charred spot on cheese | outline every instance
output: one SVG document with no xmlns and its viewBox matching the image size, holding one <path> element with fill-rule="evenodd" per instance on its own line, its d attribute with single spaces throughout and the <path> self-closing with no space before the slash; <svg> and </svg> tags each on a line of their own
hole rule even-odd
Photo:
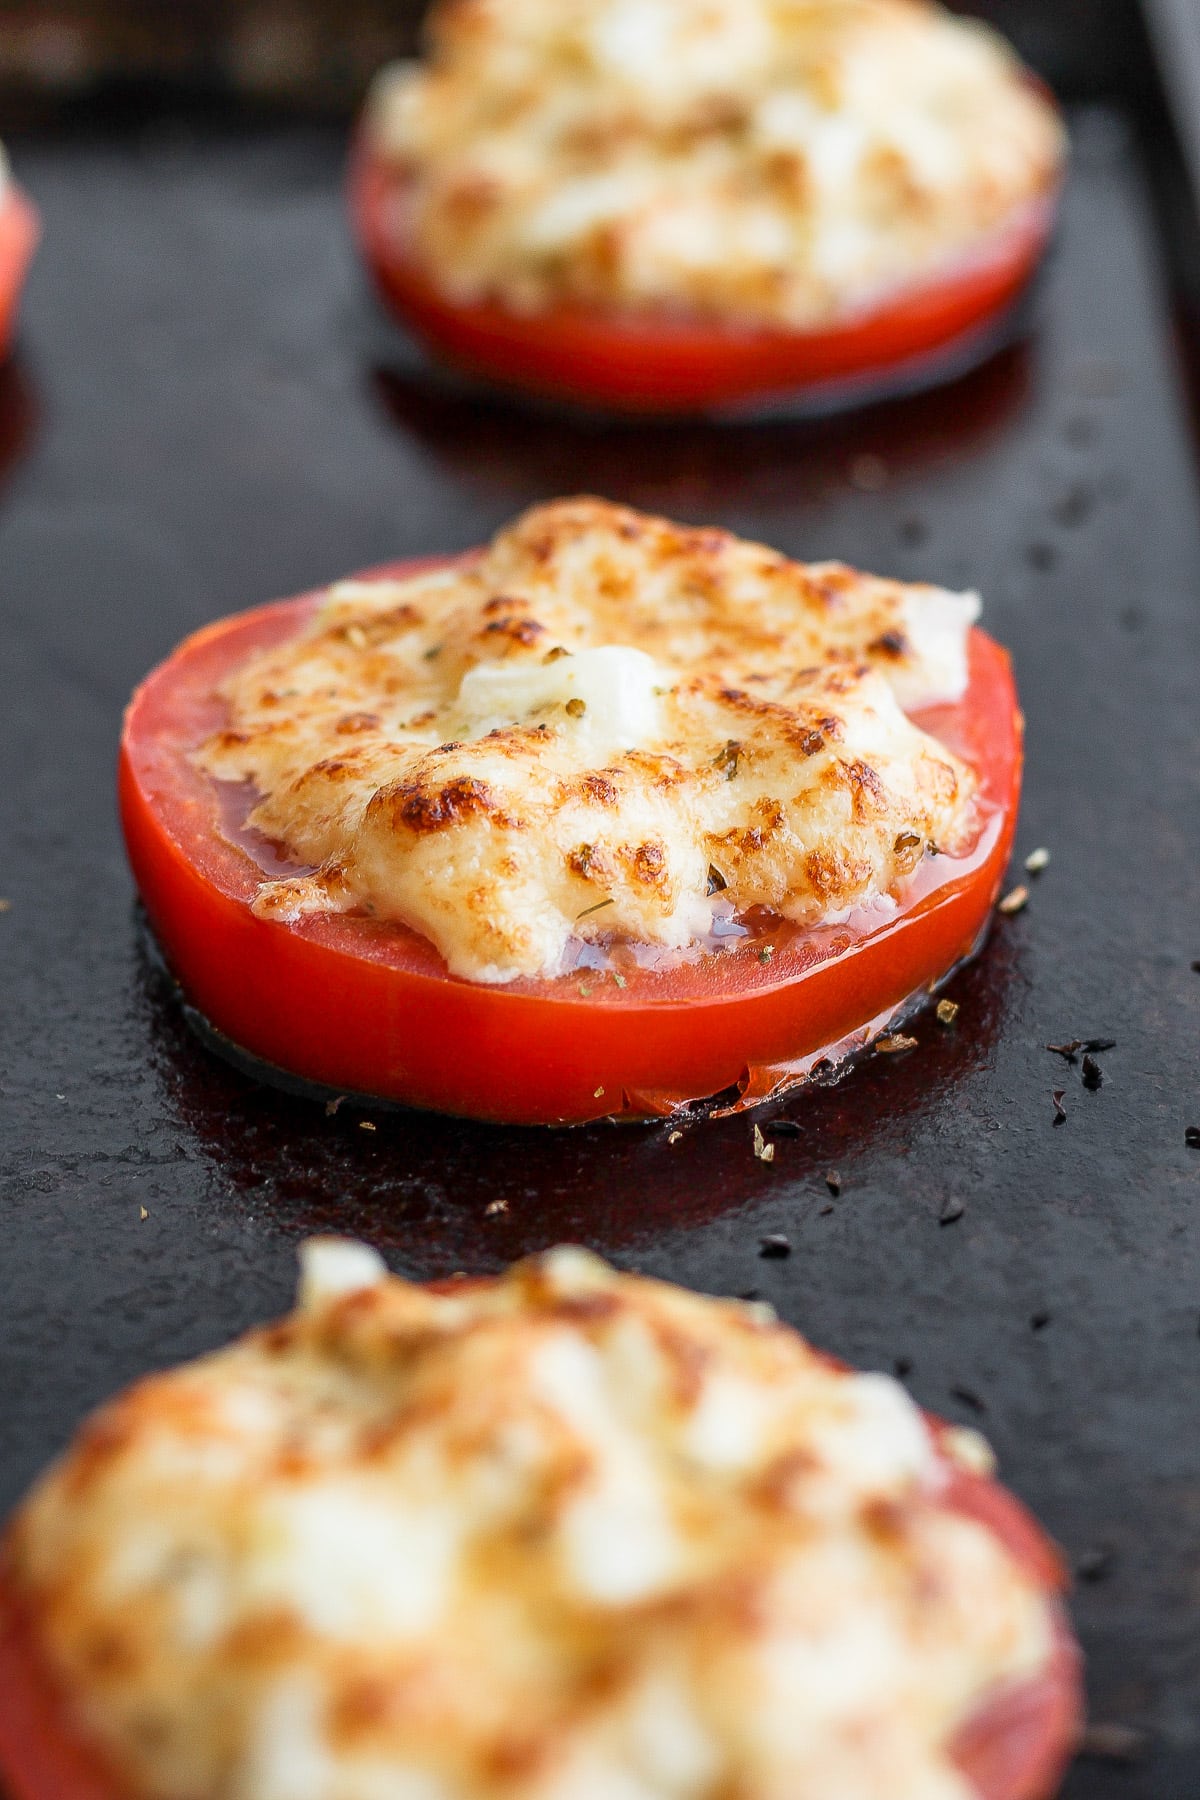
<svg viewBox="0 0 1200 1800">
<path fill-rule="evenodd" d="M 228 722 L 197 752 L 200 765 L 219 780 L 252 784 L 259 797 L 247 821 L 306 872 L 263 882 L 254 910 L 276 920 L 354 908 L 425 934 L 457 976 L 494 983 L 560 972 L 576 939 L 631 943 L 667 955 L 710 943 L 714 920 L 761 909 L 806 927 L 895 894 L 930 846 L 965 847 L 977 827 L 972 769 L 906 717 L 905 708 L 959 698 L 966 684 L 966 641 L 979 601 L 823 564 L 810 568 L 712 527 L 696 531 L 589 498 L 542 505 L 513 523 L 476 559 L 406 579 L 348 582 L 332 587 L 307 631 L 248 660 L 227 682 Z"/>
<path fill-rule="evenodd" d="M 1036 1579 L 984 1525 L 943 1505 L 948 1466 L 921 1414 L 895 1380 L 834 1367 L 763 1307 L 709 1299 L 615 1271 L 581 1250 L 561 1247 L 492 1279 L 428 1290 L 394 1278 L 365 1246 L 325 1238 L 305 1246 L 299 1308 L 288 1318 L 196 1362 L 142 1381 L 99 1412 L 23 1504 L 7 1536 L 5 1574 L 69 1708 L 138 1800 L 455 1794 L 485 1800 L 584 1793 L 675 1800 L 684 1793 L 966 1799 L 953 1756 L 959 1732 L 992 1699 L 1047 1668 L 1052 1642 L 1051 1606 Z"/>
<path fill-rule="evenodd" d="M 1045 205 L 1057 182 L 1065 147 L 1057 114 L 998 36 L 923 0 L 856 0 L 798 5 L 792 0 L 574 0 L 443 0 L 433 8 L 427 61 L 395 65 L 378 79 L 366 118 L 369 144 L 403 185 L 395 209 L 403 247 L 456 302 L 494 301 L 528 315 L 564 302 L 614 314 L 640 309 L 806 330 L 878 303 L 889 294 L 979 256 L 1007 226 Z"/>
</svg>

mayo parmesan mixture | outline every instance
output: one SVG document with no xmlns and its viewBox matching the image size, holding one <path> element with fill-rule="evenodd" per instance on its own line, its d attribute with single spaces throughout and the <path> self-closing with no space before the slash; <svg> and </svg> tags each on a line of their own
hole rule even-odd
<svg viewBox="0 0 1200 1800">
<path fill-rule="evenodd" d="M 1053 196 L 1065 148 L 1057 115 L 998 36 L 922 0 L 443 0 L 431 17 L 427 61 L 393 66 L 380 77 L 368 110 L 367 139 L 401 176 L 394 207 L 394 231 L 444 292 L 461 303 L 490 299 L 533 313 L 564 299 L 609 311 L 674 309 L 731 322 L 814 329 L 985 252 L 1000 233 Z"/>
<path fill-rule="evenodd" d="M 679 950 L 705 943 L 755 906 L 805 925 L 844 921 L 855 907 L 890 908 L 929 849 L 955 850 L 974 825 L 974 773 L 901 710 L 960 696 L 966 684 L 966 634 L 978 611 L 978 597 L 883 580 L 834 564 L 804 566 L 718 530 L 690 530 L 597 500 L 576 498 L 527 512 L 479 557 L 405 579 L 344 582 L 328 590 L 310 630 L 244 664 L 227 683 L 228 723 L 198 754 L 208 774 L 258 790 L 250 824 L 311 872 L 263 882 L 254 906 L 261 915 L 290 921 L 312 911 L 357 910 L 410 926 L 433 942 L 454 974 L 486 983 L 557 974 L 579 942 Z"/>
<path fill-rule="evenodd" d="M 937 1504 L 946 1469 L 919 1411 L 891 1378 L 836 1371 L 764 1308 L 713 1300 L 616 1272 L 583 1251 L 559 1248 L 494 1280 L 434 1292 L 388 1276 L 373 1251 L 342 1240 L 309 1243 L 298 1311 L 216 1354 L 140 1383 L 98 1413 L 20 1511 L 7 1541 L 8 1571 L 79 1724 L 106 1750 L 134 1800 L 741 1800 L 972 1800 L 950 1754 L 955 1733 L 998 1693 L 1044 1669 L 1052 1636 L 1049 1603 L 988 1529 Z M 984 1445 L 963 1433 L 959 1453 L 975 1467 Z"/>
</svg>

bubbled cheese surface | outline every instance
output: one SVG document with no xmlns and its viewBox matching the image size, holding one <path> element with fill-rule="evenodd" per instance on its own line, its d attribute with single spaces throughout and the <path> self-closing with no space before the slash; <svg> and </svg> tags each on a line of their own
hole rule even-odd
<svg viewBox="0 0 1200 1800">
<path fill-rule="evenodd" d="M 369 141 L 405 178 L 390 225 L 442 289 L 460 302 L 493 299 L 531 313 L 564 299 L 608 310 L 677 310 L 735 322 L 815 329 L 973 256 L 1055 187 L 1064 147 L 1056 114 L 996 35 L 920 0 L 448 0 L 432 14 L 427 61 L 394 67 L 379 80 L 368 115 Z"/>
<path fill-rule="evenodd" d="M 966 683 L 966 639 L 978 598 L 866 576 L 834 563 L 806 566 L 720 531 L 687 529 L 598 500 L 576 499 L 536 508 L 499 535 L 482 557 L 401 581 L 344 582 L 330 589 L 310 630 L 238 669 L 227 684 L 229 724 L 200 751 L 201 766 L 221 780 L 252 783 L 261 797 L 249 820 L 307 872 L 263 882 L 254 906 L 264 916 L 291 921 L 309 911 L 358 910 L 412 927 L 436 945 L 452 973 L 486 983 L 557 974 L 581 939 L 683 954 L 708 941 L 715 920 L 762 906 L 805 926 L 845 918 L 854 907 L 893 904 L 929 847 L 952 851 L 972 831 L 975 778 L 966 764 L 909 720 L 903 708 L 959 697 Z"/>
<path fill-rule="evenodd" d="M 391 1277 L 361 1245 L 310 1244 L 298 1312 L 212 1356 L 140 1383 L 97 1414 L 19 1512 L 7 1542 L 7 1570 L 76 1719 L 106 1750 L 131 1800 L 725 1800 L 972 1800 L 950 1752 L 956 1731 L 996 1694 L 1044 1668 L 1052 1633 L 1047 1601 L 985 1528 L 937 1504 L 944 1471 L 921 1415 L 891 1379 L 835 1371 L 764 1309 L 711 1300 L 612 1271 L 582 1251 L 556 1250 L 495 1280 L 435 1293 Z"/>
</svg>

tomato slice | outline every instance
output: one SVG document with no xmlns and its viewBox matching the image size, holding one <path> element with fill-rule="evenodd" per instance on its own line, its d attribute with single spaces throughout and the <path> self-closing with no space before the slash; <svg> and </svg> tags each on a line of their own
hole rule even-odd
<svg viewBox="0 0 1200 1800">
<path fill-rule="evenodd" d="M 974 950 L 989 918 L 1010 851 L 1020 789 L 1022 727 L 1007 654 L 979 630 L 970 636 L 970 684 L 962 702 L 917 714 L 918 721 L 973 765 L 980 778 L 984 823 L 970 855 L 926 859 L 897 912 L 855 924 L 779 932 L 769 958 L 753 946 L 655 968 L 630 968 L 619 985 L 606 971 L 581 968 L 552 980 L 522 979 L 497 987 L 452 977 L 429 941 L 402 926 L 355 915 L 310 916 L 290 925 L 256 917 L 249 906 L 264 875 L 250 842 L 228 826 L 230 796 L 193 765 L 192 751 L 226 719 L 218 685 L 244 657 L 303 630 L 319 601 L 310 594 L 218 621 L 187 639 L 137 690 L 127 711 L 118 769 L 121 813 L 130 862 L 152 926 L 187 999 L 232 1046 L 309 1083 L 435 1110 L 508 1123 L 572 1123 L 612 1115 L 663 1116 L 682 1103 L 738 1089 L 743 1104 L 757 1102 L 805 1078 L 818 1056 L 845 1054 Z M 370 572 L 394 577 L 431 565 L 427 561 Z"/>
<path fill-rule="evenodd" d="M 561 304 L 537 314 L 519 315 L 494 302 L 458 303 L 445 295 L 414 259 L 395 226 L 403 207 L 403 180 L 361 141 L 352 156 L 349 187 L 352 224 L 381 299 L 441 358 L 469 375 L 550 398 L 640 414 L 696 413 L 793 396 L 920 382 L 955 372 L 988 347 L 995 327 L 1027 285 L 1049 240 L 1055 214 L 1055 193 L 1033 200 L 970 258 L 819 331 L 747 328 L 648 310 L 609 316 L 580 305 Z"/>
<path fill-rule="evenodd" d="M 941 1505 L 966 1514 L 992 1531 L 1051 1600 L 1053 1637 L 1045 1668 L 1036 1677 L 996 1693 L 956 1735 L 952 1756 L 982 1800 L 1051 1800 L 1077 1742 L 1083 1710 L 1080 1654 L 1056 1595 L 1065 1582 L 1056 1549 L 1022 1505 L 993 1479 L 967 1473 L 948 1461 Z M 0 1774 L 11 1800 L 134 1800 L 127 1787 L 73 1724 L 69 1707 L 42 1655 L 35 1626 L 12 1589 L 0 1560 L 0 1690 L 6 1702 L 0 1709 Z M 942 1430 L 939 1420 L 929 1420 L 937 1434 Z"/>
<path fill-rule="evenodd" d="M 31 202 L 15 187 L 9 187 L 0 197 L 0 361 L 4 358 L 11 347 L 20 296 L 26 272 L 40 236 L 40 226 L 37 213 Z"/>
</svg>

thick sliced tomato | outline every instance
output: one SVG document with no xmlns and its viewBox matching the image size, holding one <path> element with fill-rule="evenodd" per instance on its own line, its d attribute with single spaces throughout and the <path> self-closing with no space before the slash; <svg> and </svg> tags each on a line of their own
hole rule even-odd
<svg viewBox="0 0 1200 1800">
<path fill-rule="evenodd" d="M 459 304 L 443 294 L 397 236 L 395 218 L 402 210 L 402 180 L 361 144 L 351 164 L 350 191 L 352 219 L 365 260 L 383 300 L 436 354 L 466 373 L 513 388 L 608 410 L 649 414 L 696 413 L 841 387 L 882 386 L 933 375 L 936 360 L 955 373 L 1022 293 L 1045 249 L 1054 220 L 1054 196 L 1032 202 L 971 259 L 818 331 L 736 327 L 655 312 L 608 316 L 582 306 L 561 305 L 539 314 L 519 315 L 494 302 Z"/>
<path fill-rule="evenodd" d="M 310 916 L 292 925 L 258 918 L 249 906 L 264 875 L 249 841 L 228 828 L 229 796 L 194 766 L 191 752 L 225 720 L 218 689 L 226 674 L 250 653 L 304 629 L 318 602 L 312 594 L 218 621 L 185 641 L 136 691 L 127 712 L 118 771 L 122 820 L 131 864 L 153 928 L 187 998 L 235 1047 L 306 1081 L 426 1108 L 507 1123 L 573 1123 L 610 1115 L 661 1116 L 679 1104 L 736 1088 L 752 1103 L 801 1080 L 818 1056 L 851 1048 L 973 951 L 986 925 L 1009 857 L 1021 777 L 1021 723 L 1007 654 L 980 631 L 970 637 L 970 685 L 962 702 L 918 715 L 919 721 L 971 763 L 980 775 L 984 823 L 969 856 L 927 858 L 898 911 L 863 924 L 777 932 L 766 955 L 762 940 L 671 967 L 627 969 L 619 983 L 601 969 L 493 986 L 452 977 L 430 942 L 406 928 L 361 916 Z M 412 572 L 410 563 L 375 574 Z"/>
<path fill-rule="evenodd" d="M 1053 1598 L 1053 1640 L 1046 1666 L 1039 1675 L 996 1695 L 957 1735 L 952 1755 L 982 1800 L 1051 1800 L 1078 1738 L 1083 1708 L 1080 1656 L 1060 1604 Z M 33 1626 L 7 1587 L 0 1563 L 0 1690 L 6 1703 L 0 1708 L 0 1778 L 12 1800 L 133 1800 L 133 1796 L 72 1725 L 69 1709 L 44 1663 Z M 1064 1586 L 1061 1562 L 1053 1545 L 1023 1506 L 994 1480 L 966 1473 L 949 1463 L 942 1505 L 971 1517 L 992 1531 L 1049 1597 Z"/>
<path fill-rule="evenodd" d="M 6 356 L 11 346 L 24 278 L 40 235 L 38 216 L 33 206 L 17 188 L 10 187 L 0 194 L 0 361 Z"/>
</svg>

